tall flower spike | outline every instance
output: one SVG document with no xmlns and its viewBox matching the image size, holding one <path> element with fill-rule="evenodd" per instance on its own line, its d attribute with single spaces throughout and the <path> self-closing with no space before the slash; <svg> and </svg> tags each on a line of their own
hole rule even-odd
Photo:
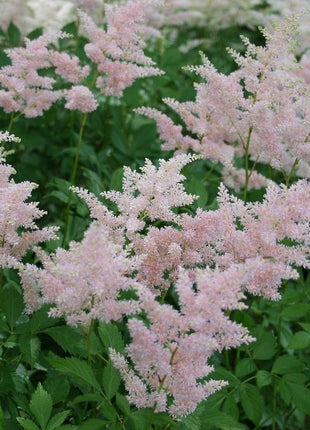
<svg viewBox="0 0 310 430">
<path fill-rule="evenodd" d="M 132 314 L 139 310 L 139 303 L 135 300 L 122 300 L 118 298 L 121 292 L 134 288 L 135 283 L 131 276 L 131 262 L 121 244 L 112 241 L 104 227 L 94 222 L 86 232 L 83 240 L 79 243 L 71 242 L 69 250 L 58 248 L 54 255 L 49 256 L 39 253 L 44 269 L 38 269 L 31 265 L 27 265 L 21 272 L 21 276 L 28 310 L 31 311 L 44 303 L 55 304 L 50 312 L 50 316 L 65 316 L 68 324 L 73 325 L 88 325 L 93 318 L 107 322 L 120 319 L 124 315 Z M 35 294 L 37 284 L 40 288 Z"/>
<path fill-rule="evenodd" d="M 203 57 L 202 66 L 187 67 L 202 78 L 205 82 L 195 84 L 196 94 L 195 101 L 181 103 L 171 99 L 164 99 L 165 103 L 178 113 L 188 131 L 188 135 L 182 135 L 180 127 L 175 125 L 165 115 L 150 108 L 141 108 L 136 111 L 156 120 L 160 136 L 164 143 L 163 149 L 174 150 L 179 153 L 191 149 L 214 162 L 220 162 L 226 167 L 223 172 L 226 182 L 238 188 L 246 183 L 246 173 L 242 185 L 240 181 L 243 171 L 235 171 L 236 181 L 227 182 L 227 169 L 231 170 L 236 156 L 250 158 L 255 166 L 258 163 L 270 164 L 273 168 L 281 171 L 289 178 L 292 172 L 301 177 L 310 177 L 310 155 L 309 136 L 310 130 L 309 85 L 306 80 L 299 79 L 300 68 L 292 52 L 295 46 L 296 29 L 298 28 L 298 17 L 292 17 L 280 23 L 271 31 L 263 30 L 266 41 L 266 47 L 252 45 L 246 38 L 242 39 L 247 48 L 244 56 L 229 50 L 240 68 L 226 76 L 218 72 L 208 59 Z M 264 184 L 263 179 L 251 171 L 247 180 L 247 186 L 257 187 Z"/>
<path fill-rule="evenodd" d="M 240 309 L 244 306 L 239 302 L 241 298 L 242 272 L 232 267 L 225 272 L 207 271 L 199 271 L 190 279 L 185 270 L 181 272 L 176 288 L 179 298 L 180 311 L 173 309 L 170 305 L 160 304 L 152 293 L 143 286 L 138 289 L 141 305 L 147 316 L 147 325 L 140 319 L 131 318 L 128 325 L 132 341 L 127 348 L 127 353 L 135 368 L 131 370 L 123 357 L 111 350 L 112 361 L 123 377 L 128 393 L 129 401 L 139 407 L 152 407 L 158 412 L 167 412 L 177 419 L 190 413 L 196 408 L 197 404 L 226 384 L 222 381 L 211 380 L 200 382 L 214 369 L 206 362 L 214 352 L 252 341 L 245 328 L 233 322 L 224 314 L 224 310 Z M 136 394 L 144 388 L 145 395 L 141 397 Z M 193 287 L 194 280 L 196 284 L 196 292 Z"/>
<path fill-rule="evenodd" d="M 97 65 L 99 74 L 96 84 L 98 89 L 105 94 L 120 97 L 124 89 L 131 85 L 137 78 L 142 77 L 153 76 L 163 74 L 160 70 L 154 66 L 154 62 L 144 54 L 143 50 L 145 43 L 141 37 L 141 34 L 144 28 L 144 10 L 150 2 L 147 0 L 128 0 L 124 3 L 105 6 L 106 18 L 106 30 L 97 27 L 93 20 L 85 13 L 81 11 L 79 13 L 82 32 L 86 34 L 90 41 L 85 47 L 86 55 Z"/>
<path fill-rule="evenodd" d="M 16 172 L 10 165 L 5 164 L 5 159 L 0 150 L 0 268 L 12 267 L 16 268 L 20 266 L 21 259 L 26 254 L 27 250 L 39 243 L 56 238 L 55 233 L 58 229 L 55 227 L 48 227 L 40 230 L 34 222 L 46 213 L 38 209 L 37 203 L 27 203 L 25 202 L 30 196 L 33 189 L 36 188 L 36 184 L 28 182 L 16 183 L 9 177 Z M 0 141 L 7 140 L 16 141 L 15 137 L 6 133 L 0 133 Z"/>
<path fill-rule="evenodd" d="M 150 160 L 146 160 L 145 164 L 141 169 L 141 173 L 132 170 L 128 167 L 124 168 L 123 188 L 122 192 L 112 191 L 108 191 L 101 194 L 118 205 L 118 209 L 126 224 L 128 232 L 133 232 L 144 229 L 145 224 L 144 218 L 149 218 L 152 222 L 157 219 L 162 221 L 180 223 L 181 217 L 173 212 L 172 208 L 180 207 L 191 204 L 197 197 L 186 193 L 182 182 L 185 178 L 180 172 L 183 167 L 191 161 L 197 159 L 197 156 L 188 155 L 182 154 L 167 161 L 160 159 L 158 169 L 152 164 Z"/>
<path fill-rule="evenodd" d="M 11 65 L 5 66 L 0 69 L 0 105 L 6 113 L 19 112 L 23 113 L 27 117 L 34 117 L 41 116 L 44 112 L 50 108 L 53 103 L 65 96 L 67 97 L 67 107 L 70 109 L 78 109 L 89 112 L 97 108 L 97 104 L 91 92 L 85 87 L 77 85 L 89 74 L 89 66 L 80 67 L 78 57 L 70 56 L 64 52 L 58 52 L 48 47 L 48 45 L 55 42 L 60 38 L 69 36 L 61 32 L 52 34 L 45 34 L 34 40 L 30 40 L 26 39 L 25 47 L 16 47 L 5 51 L 11 61 Z M 56 81 L 56 75 L 59 76 L 65 81 L 75 85 L 71 90 L 55 90 L 54 85 Z M 41 76 L 40 70 L 53 67 L 56 74 L 54 76 Z M 81 98 L 87 101 L 84 106 L 81 106 Z"/>
</svg>

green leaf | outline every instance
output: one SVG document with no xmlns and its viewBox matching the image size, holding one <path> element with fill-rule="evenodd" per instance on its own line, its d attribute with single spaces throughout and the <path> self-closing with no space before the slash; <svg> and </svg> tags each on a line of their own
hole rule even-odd
<svg viewBox="0 0 310 430">
<path fill-rule="evenodd" d="M 229 382 L 229 385 L 233 387 L 239 384 L 240 382 L 238 378 L 231 372 L 222 367 L 218 366 L 214 372 L 212 372 L 212 379 L 216 379 L 217 380 L 221 379 Z"/>
<path fill-rule="evenodd" d="M 102 401 L 102 396 L 98 395 L 99 394 L 87 393 L 87 394 L 76 396 L 72 402 L 72 404 L 74 404 L 86 402 L 94 402 L 98 403 Z"/>
<path fill-rule="evenodd" d="M 115 170 L 114 170 L 111 176 L 110 185 L 109 189 L 114 190 L 120 191 L 122 190 L 123 174 L 123 168 L 121 167 Z"/>
<path fill-rule="evenodd" d="M 303 364 L 300 360 L 295 357 L 287 355 L 285 355 L 277 358 L 273 365 L 271 372 L 274 373 L 279 374 L 296 373 L 301 371 L 305 368 Z"/>
<path fill-rule="evenodd" d="M 287 347 L 289 349 L 302 349 L 306 348 L 310 346 L 310 333 L 308 333 L 305 331 L 300 331 L 296 333 L 295 333 L 292 338 Z"/>
<path fill-rule="evenodd" d="M 103 375 L 103 384 L 104 390 L 109 400 L 115 395 L 119 387 L 121 380 L 120 374 L 119 373 L 113 366 L 111 362 L 112 361 L 109 361 L 104 370 Z"/>
<path fill-rule="evenodd" d="M 101 430 L 105 429 L 107 424 L 109 424 L 110 423 L 105 420 L 93 419 L 89 419 L 81 424 L 80 426 L 79 424 L 78 430 Z"/>
<path fill-rule="evenodd" d="M 114 421 L 117 419 L 117 413 L 116 409 L 112 406 L 112 404 L 107 401 L 104 401 L 100 407 L 102 414 L 106 419 L 113 422 Z"/>
<path fill-rule="evenodd" d="M 306 331 L 310 333 L 310 324 L 308 323 L 299 323 L 300 326 Z"/>
<path fill-rule="evenodd" d="M 227 397 L 224 401 L 221 410 L 225 413 L 237 420 L 238 420 L 239 416 L 239 408 L 238 408 L 236 400 L 232 394 L 231 394 L 227 396 Z"/>
<path fill-rule="evenodd" d="M 62 401 L 66 401 L 68 394 L 70 390 L 70 385 L 67 378 L 62 376 L 63 375 L 58 375 L 53 373 L 46 378 L 43 385 L 45 389 L 49 392 L 53 400 L 53 404 L 55 404 Z"/>
<path fill-rule="evenodd" d="M 250 374 L 256 371 L 256 366 L 253 360 L 249 358 L 244 358 L 238 362 L 235 373 L 237 377 L 242 377 Z"/>
<path fill-rule="evenodd" d="M 118 393 L 116 395 L 116 404 L 117 406 L 124 415 L 127 416 L 130 414 L 130 405 L 126 397 Z"/>
<path fill-rule="evenodd" d="M 131 423 L 134 430 L 145 430 L 151 424 L 153 419 L 154 413 L 151 408 L 144 408 L 146 409 L 141 409 L 132 413 L 130 416 L 129 421 Z"/>
<path fill-rule="evenodd" d="M 201 425 L 201 421 L 199 415 L 195 414 L 190 414 L 192 415 L 189 415 L 181 421 L 183 425 L 186 429 L 191 430 L 200 430 Z"/>
<path fill-rule="evenodd" d="M 17 26 L 16 27 L 12 21 L 9 25 L 7 32 L 9 40 L 11 47 L 13 46 L 17 46 L 19 43 L 21 39 L 21 34 L 19 29 Z"/>
<path fill-rule="evenodd" d="M 61 318 L 50 318 L 47 314 L 51 306 L 45 305 L 37 311 L 32 315 L 29 323 L 32 334 L 40 333 L 41 332 L 48 327 L 54 326 L 55 325 L 59 323 L 60 319 Z"/>
<path fill-rule="evenodd" d="M 201 418 L 203 423 L 209 424 L 213 426 L 217 429 L 226 430 L 245 430 L 245 426 L 239 422 L 231 416 L 223 412 L 216 410 L 217 411 L 212 411 L 206 415 L 202 416 Z"/>
<path fill-rule="evenodd" d="M 49 393 L 45 391 L 40 383 L 39 383 L 36 390 L 33 394 L 31 398 L 30 405 L 30 409 L 33 415 L 36 419 L 42 430 L 44 430 L 52 412 L 52 399 Z"/>
<path fill-rule="evenodd" d="M 283 400 L 287 406 L 288 406 L 291 400 L 291 393 L 290 388 L 285 377 L 285 376 L 281 378 L 279 384 L 279 392 L 280 396 Z"/>
<path fill-rule="evenodd" d="M 258 389 L 253 385 L 245 383 L 240 386 L 240 397 L 241 403 L 247 417 L 256 425 L 258 425 L 261 419 L 264 409 L 264 403 L 263 398 L 260 393 Z"/>
<path fill-rule="evenodd" d="M 258 338 L 254 345 L 253 352 L 253 356 L 255 359 L 262 360 L 266 360 L 270 359 L 275 355 L 276 351 L 276 342 L 274 336 L 271 332 L 265 332 L 262 336 Z"/>
<path fill-rule="evenodd" d="M 69 414 L 71 412 L 67 410 L 59 413 L 58 413 L 51 418 L 47 425 L 46 430 L 54 430 L 61 426 Z"/>
<path fill-rule="evenodd" d="M 13 330 L 19 317 L 23 311 L 24 307 L 23 299 L 21 294 L 18 290 L 18 286 L 12 281 L 3 289 L 2 294 L 2 301 L 1 306 L 4 314 L 11 330 Z"/>
<path fill-rule="evenodd" d="M 21 335 L 19 339 L 19 345 L 20 349 L 23 354 L 23 357 L 25 361 L 32 365 L 37 361 L 40 353 L 41 347 L 41 343 L 38 337 L 36 336 L 31 335 L 30 333 L 26 333 L 26 334 Z"/>
<path fill-rule="evenodd" d="M 269 372 L 264 370 L 259 370 L 256 375 L 256 379 L 258 388 L 262 388 L 264 386 L 270 385 L 272 381 L 272 378 Z"/>
<path fill-rule="evenodd" d="M 308 415 L 310 412 L 310 390 L 305 387 L 305 386 L 290 382 L 286 381 L 289 386 L 291 395 L 291 398 L 295 405 L 297 409 Z"/>
<path fill-rule="evenodd" d="M 101 388 L 94 374 L 92 369 L 86 362 L 74 357 L 70 358 L 62 358 L 50 359 L 49 361 L 54 367 L 57 371 L 71 377 L 75 380 L 81 381 L 92 387 L 97 391 L 102 393 Z"/>
<path fill-rule="evenodd" d="M 60 326 L 58 327 L 53 327 L 45 329 L 44 333 L 48 334 L 65 352 L 68 352 L 73 355 L 81 355 L 79 356 L 85 355 L 86 346 L 84 336 L 83 338 L 82 334 L 73 328 L 68 326 Z"/>
<path fill-rule="evenodd" d="M 290 306 L 285 307 L 285 308 L 282 312 L 282 317 L 289 319 L 297 319 L 305 316 L 309 313 L 310 309 L 310 305 L 307 303 L 297 303 L 299 304 L 294 304 Z"/>
<path fill-rule="evenodd" d="M 124 343 L 122 336 L 115 324 L 109 323 L 100 323 L 98 328 L 98 332 L 101 339 L 107 351 L 110 348 L 116 349 L 115 350 L 120 353 L 124 353 L 125 350 Z"/>
<path fill-rule="evenodd" d="M 26 418 L 18 417 L 16 419 L 21 426 L 22 426 L 24 430 L 40 430 L 36 424 L 31 420 Z"/>
</svg>

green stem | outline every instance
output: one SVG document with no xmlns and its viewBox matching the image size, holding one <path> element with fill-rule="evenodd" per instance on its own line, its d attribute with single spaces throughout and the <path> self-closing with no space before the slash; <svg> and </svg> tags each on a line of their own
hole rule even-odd
<svg viewBox="0 0 310 430">
<path fill-rule="evenodd" d="M 91 320 L 91 321 L 87 335 L 87 360 L 89 366 L 91 363 L 91 337 L 94 325 L 94 319 Z"/>
<path fill-rule="evenodd" d="M 249 130 L 245 147 L 245 183 L 243 199 L 246 203 L 248 189 L 250 174 L 251 173 L 249 169 L 249 150 L 251 138 L 252 130 L 253 132 L 253 128 L 252 125 L 249 129 Z"/>
<path fill-rule="evenodd" d="M 276 394 L 277 390 L 277 381 L 275 378 L 274 383 L 273 393 L 272 408 L 272 430 L 276 430 L 276 418 L 277 402 L 277 398 Z"/>
<path fill-rule="evenodd" d="M 82 117 L 79 133 L 77 145 L 76 149 L 76 153 L 74 163 L 70 177 L 70 182 L 71 186 L 74 186 L 76 182 L 76 178 L 78 167 L 81 150 L 84 130 L 88 114 L 86 112 Z M 70 211 L 72 199 L 72 190 L 70 189 L 69 191 L 67 205 L 65 211 L 65 225 L 62 243 L 60 246 L 65 247 L 66 243 L 66 239 L 68 231 L 70 215 Z"/>
<path fill-rule="evenodd" d="M 291 177 L 292 176 L 295 169 L 299 162 L 299 160 L 300 159 L 296 158 L 292 167 L 287 177 L 286 178 L 286 186 L 288 186 L 290 181 Z"/>
<path fill-rule="evenodd" d="M 20 113 L 16 116 L 15 117 L 13 112 L 10 117 L 9 125 L 8 126 L 7 130 L 10 134 L 10 132 L 14 123 L 22 114 L 23 113 Z"/>
</svg>

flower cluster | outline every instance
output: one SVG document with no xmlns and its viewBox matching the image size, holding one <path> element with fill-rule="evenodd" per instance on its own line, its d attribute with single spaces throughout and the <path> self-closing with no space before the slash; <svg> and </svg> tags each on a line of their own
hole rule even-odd
<svg viewBox="0 0 310 430">
<path fill-rule="evenodd" d="M 48 45 L 68 35 L 64 33 L 49 34 L 47 33 L 34 40 L 30 40 L 26 39 L 26 46 L 9 49 L 5 51 L 11 61 L 11 65 L 3 66 L 0 70 L 0 104 L 6 113 L 18 112 L 22 113 L 27 117 L 32 117 L 41 116 L 45 111 L 49 109 L 54 102 L 64 97 L 68 97 L 67 109 L 76 109 L 80 107 L 80 103 L 73 103 L 72 100 L 76 100 L 72 94 L 83 91 L 84 100 L 84 110 L 90 111 L 96 109 L 97 104 L 91 92 L 85 87 L 78 85 L 89 73 L 89 66 L 80 66 L 78 57 L 74 56 L 69 56 L 67 53 L 49 49 Z M 71 90 L 59 90 L 54 88 L 57 76 L 72 85 Z M 50 76 L 42 76 L 41 71 L 53 67 L 55 72 L 56 77 Z"/>
<path fill-rule="evenodd" d="M 182 135 L 182 127 L 174 124 L 166 115 L 151 108 L 138 108 L 138 112 L 156 120 L 161 138 L 164 142 L 163 149 L 185 152 L 190 149 L 215 162 L 220 162 L 225 166 L 224 175 L 227 179 L 227 171 L 233 171 L 238 180 L 226 182 L 239 189 L 241 173 L 233 168 L 235 157 L 244 157 L 252 160 L 253 171 L 257 163 L 269 164 L 274 168 L 283 172 L 288 179 L 294 174 L 301 177 L 310 177 L 310 161 L 309 140 L 310 125 L 309 96 L 309 86 L 306 75 L 306 58 L 299 65 L 291 51 L 295 45 L 296 19 L 292 17 L 269 33 L 265 29 L 266 47 L 255 46 L 243 37 L 247 49 L 244 56 L 230 50 L 239 67 L 236 71 L 226 75 L 219 73 L 207 58 L 203 58 L 203 65 L 189 68 L 206 81 L 195 85 L 196 93 L 196 101 L 180 103 L 172 99 L 164 99 L 165 103 L 180 115 L 190 135 Z M 248 178 L 244 175 L 243 185 L 257 187 L 266 184 L 260 175 L 250 173 Z"/>
<path fill-rule="evenodd" d="M 96 82 L 97 88 L 106 95 L 112 95 L 120 97 L 124 89 L 131 85 L 136 78 L 158 75 L 162 73 L 158 68 L 154 67 L 154 62 L 144 54 L 143 50 L 145 43 L 141 37 L 145 28 L 145 8 L 149 5 L 149 0 L 128 0 L 127 2 L 116 5 L 105 5 L 106 30 L 98 27 L 90 17 L 84 12 L 79 12 L 81 30 L 87 36 L 90 41 L 85 47 L 86 54 L 97 66 L 99 76 Z"/>
<path fill-rule="evenodd" d="M 34 222 L 46 213 L 38 208 L 36 203 L 27 203 L 25 202 L 30 196 L 36 185 L 29 182 L 16 183 L 9 177 L 16 172 L 10 165 L 6 165 L 2 149 L 0 152 L 0 268 L 16 268 L 28 249 L 39 243 L 55 238 L 56 227 L 47 227 L 40 230 Z M 0 143 L 7 141 L 19 141 L 12 135 L 0 132 Z"/>
<path fill-rule="evenodd" d="M 264 200 L 260 203 L 246 203 L 229 194 L 222 184 L 218 197 L 218 210 L 198 210 L 195 215 L 177 212 L 181 207 L 192 203 L 195 197 L 186 193 L 182 183 L 185 178 L 179 170 L 196 157 L 182 154 L 167 161 L 161 160 L 157 169 L 147 160 L 140 172 L 125 169 L 122 192 L 104 192 L 103 196 L 117 204 L 117 214 L 113 212 L 86 190 L 74 189 L 89 205 L 93 221 L 81 243 L 71 243 L 69 250 L 58 249 L 55 254 L 48 256 L 38 252 L 44 268 L 28 265 L 20 271 L 29 311 L 43 303 L 54 304 L 50 315 L 64 315 L 69 324 L 89 324 L 92 319 L 107 321 L 120 319 L 124 315 L 130 315 L 128 326 L 131 341 L 126 350 L 127 358 L 111 350 L 111 357 L 115 366 L 121 373 L 129 394 L 129 401 L 139 407 L 152 407 L 157 411 L 166 411 L 174 417 L 179 418 L 193 411 L 198 403 L 222 386 L 224 382 L 205 379 L 213 369 L 207 362 L 214 352 L 237 346 L 252 340 L 245 328 L 229 319 L 227 311 L 245 308 L 243 301 L 245 292 L 278 300 L 281 281 L 298 277 L 295 266 L 309 267 L 310 223 L 310 184 L 303 179 L 289 188 L 269 183 Z M 164 298 L 171 287 L 179 298 L 175 306 L 165 304 Z"/>
</svg>

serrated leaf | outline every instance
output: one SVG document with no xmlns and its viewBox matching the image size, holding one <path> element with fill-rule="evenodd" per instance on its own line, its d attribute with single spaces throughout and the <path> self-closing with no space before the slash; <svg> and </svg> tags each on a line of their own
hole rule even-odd
<svg viewBox="0 0 310 430">
<path fill-rule="evenodd" d="M 289 306 L 285 307 L 285 308 L 282 312 L 282 317 L 284 318 L 291 319 L 295 319 L 303 317 L 309 314 L 310 309 L 310 305 L 306 303 L 299 303 Z"/>
<path fill-rule="evenodd" d="M 306 414 L 310 414 L 310 390 L 304 386 L 294 383 L 287 381 L 287 383 L 289 386 L 290 390 L 291 398 L 295 405 L 297 409 L 301 411 Z"/>
<path fill-rule="evenodd" d="M 191 430 L 200 430 L 201 425 L 201 421 L 199 416 L 195 414 L 190 414 L 192 415 L 189 415 L 181 421 L 181 422 L 186 429 Z"/>
<path fill-rule="evenodd" d="M 10 282 L 4 289 L 3 287 L 2 295 L 2 299 L 1 306 L 4 314 L 6 318 L 8 324 L 11 330 L 12 331 L 16 324 L 16 322 L 23 311 L 24 307 L 23 299 L 21 293 L 17 289 L 14 282 Z"/>
<path fill-rule="evenodd" d="M 289 404 L 291 399 L 291 394 L 289 386 L 285 377 L 283 377 L 280 379 L 279 386 L 279 392 L 280 396 L 288 407 Z"/>
<path fill-rule="evenodd" d="M 107 401 L 106 401 L 101 404 L 100 409 L 102 413 L 103 417 L 112 422 L 116 420 L 117 416 L 117 412 L 113 405 Z"/>
<path fill-rule="evenodd" d="M 59 327 L 53 327 L 45 329 L 44 333 L 48 334 L 65 352 L 68 352 L 73 355 L 85 355 L 86 346 L 84 336 L 71 327 L 67 326 L 61 326 Z"/>
<path fill-rule="evenodd" d="M 36 362 L 39 356 L 41 348 L 41 344 L 40 340 L 37 336 L 33 336 L 29 333 L 20 336 L 19 341 L 19 345 L 20 349 L 23 354 L 24 360 L 31 364 L 32 365 Z"/>
<path fill-rule="evenodd" d="M 223 412 L 232 417 L 236 420 L 238 420 L 239 416 L 239 409 L 237 405 L 237 403 L 233 395 L 231 394 L 224 400 L 222 408 L 221 407 L 222 412 Z"/>
<path fill-rule="evenodd" d="M 310 333 L 310 324 L 308 323 L 299 323 L 299 324 L 305 331 Z"/>
<path fill-rule="evenodd" d="M 229 382 L 229 385 L 233 387 L 239 384 L 240 382 L 238 378 L 231 372 L 222 367 L 218 366 L 214 372 L 212 372 L 212 379 L 217 379 L 215 380 L 222 379 Z"/>
<path fill-rule="evenodd" d="M 58 413 L 51 418 L 47 425 L 46 430 L 54 430 L 61 426 L 65 420 L 68 416 L 70 412 L 71 411 L 67 410 L 59 413 Z"/>
<path fill-rule="evenodd" d="M 58 372 L 62 373 L 75 379 L 83 382 L 92 387 L 99 392 L 103 393 L 102 392 L 101 388 L 94 374 L 92 369 L 86 362 L 74 357 L 70 358 L 65 358 L 49 359 L 50 362 Z"/>
<path fill-rule="evenodd" d="M 39 383 L 36 390 L 33 394 L 31 398 L 30 405 L 30 409 L 33 415 L 38 423 L 42 429 L 45 429 L 52 412 L 52 399 L 49 393 L 45 391 L 40 383 Z"/>
<path fill-rule="evenodd" d="M 256 366 L 252 359 L 248 358 L 244 358 L 237 363 L 236 370 L 235 372 L 237 377 L 242 377 L 248 375 L 252 373 L 256 370 Z"/>
<path fill-rule="evenodd" d="M 257 426 L 261 419 L 264 409 L 264 403 L 263 398 L 260 393 L 258 389 L 253 385 L 245 383 L 240 386 L 240 397 L 241 403 L 247 417 Z"/>
<path fill-rule="evenodd" d="M 116 351 L 120 353 L 124 353 L 125 348 L 124 346 L 124 342 L 121 334 L 115 324 L 109 323 L 100 323 L 98 328 L 98 332 L 101 339 L 107 351 L 111 348 L 115 349 Z"/>
<path fill-rule="evenodd" d="M 154 413 L 153 412 L 150 408 L 144 408 L 146 409 L 141 409 L 132 413 L 130 416 L 129 421 L 131 423 L 134 430 L 145 430 L 151 424 Z"/>
<path fill-rule="evenodd" d="M 109 400 L 115 395 L 118 390 L 121 380 L 120 374 L 119 373 L 113 366 L 111 362 L 112 361 L 109 361 L 104 370 L 103 375 L 103 384 L 104 390 Z"/>
<path fill-rule="evenodd" d="M 303 370 L 304 369 L 304 365 L 303 364 L 300 360 L 295 357 L 287 355 L 285 355 L 277 358 L 273 365 L 271 373 L 282 374 L 293 373 L 297 373 Z"/>
<path fill-rule="evenodd" d="M 310 346 L 310 333 L 308 333 L 305 331 L 300 331 L 296 333 L 295 333 L 289 343 L 287 347 L 289 349 L 304 349 Z"/>
<path fill-rule="evenodd" d="M 86 402 L 95 402 L 97 403 L 102 401 L 102 396 L 98 394 L 88 393 L 86 394 L 80 395 L 74 398 L 74 399 L 72 402 L 72 404 L 76 404 Z"/>
<path fill-rule="evenodd" d="M 116 404 L 117 406 L 124 415 L 126 416 L 130 414 L 130 405 L 126 397 L 118 393 L 116 395 Z"/>
<path fill-rule="evenodd" d="M 213 426 L 217 429 L 226 430 L 245 430 L 245 426 L 240 423 L 235 419 L 231 416 L 223 412 L 216 410 L 217 411 L 212 411 L 202 416 L 201 417 L 202 422 Z"/>
<path fill-rule="evenodd" d="M 21 33 L 18 27 L 12 22 L 10 22 L 7 32 L 9 38 L 10 46 L 17 46 L 19 43 L 21 39 Z"/>
<path fill-rule="evenodd" d="M 37 311 L 32 315 L 30 320 L 29 322 L 30 330 L 32 334 L 40 333 L 41 332 L 48 327 L 51 327 L 59 323 L 60 319 L 61 318 L 52 318 L 48 317 L 48 312 L 51 306 L 45 305 Z"/>
<path fill-rule="evenodd" d="M 43 385 L 45 389 L 49 392 L 53 400 L 53 404 L 55 404 L 61 401 L 65 401 L 67 397 L 70 390 L 70 385 L 66 377 L 64 377 L 61 375 L 50 374 L 45 380 Z"/>
<path fill-rule="evenodd" d="M 264 370 L 259 370 L 256 375 L 256 379 L 258 388 L 262 388 L 264 386 L 270 385 L 272 381 L 272 378 L 269 372 Z"/>
<path fill-rule="evenodd" d="M 255 359 L 262 360 L 266 360 L 270 359 L 275 355 L 276 351 L 276 342 L 274 336 L 271 332 L 265 332 L 262 336 L 258 338 L 254 345 L 253 352 L 253 356 Z"/>
<path fill-rule="evenodd" d="M 105 429 L 107 424 L 109 424 L 109 422 L 105 420 L 93 419 L 89 419 L 78 426 L 78 430 L 101 430 Z"/>
<path fill-rule="evenodd" d="M 40 430 L 38 426 L 31 420 L 26 418 L 18 417 L 16 419 L 21 426 L 22 426 L 24 430 Z"/>
</svg>

